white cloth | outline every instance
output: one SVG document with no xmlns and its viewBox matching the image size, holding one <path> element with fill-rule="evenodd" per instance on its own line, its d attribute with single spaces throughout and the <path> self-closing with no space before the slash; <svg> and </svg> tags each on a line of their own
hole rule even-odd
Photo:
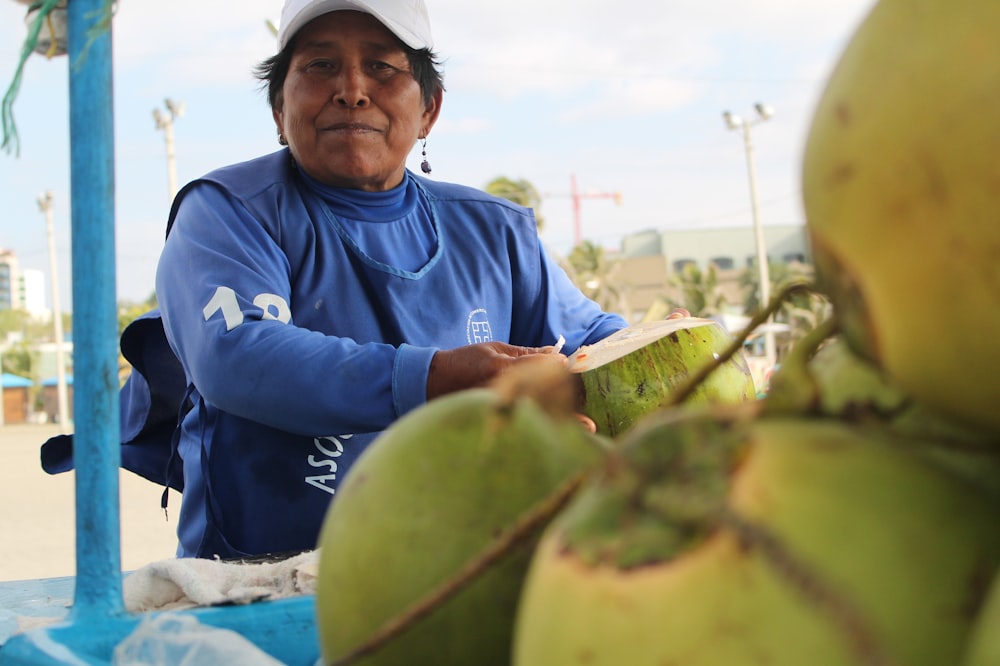
<svg viewBox="0 0 1000 666">
<path fill-rule="evenodd" d="M 171 610 L 227 604 L 247 604 L 266 599 L 275 599 L 313 593 L 317 576 L 319 551 L 313 550 L 277 562 L 252 562 L 223 561 L 198 558 L 179 558 L 153 562 L 128 575 L 123 582 L 123 593 L 126 609 L 131 612 L 158 610 Z"/>
</svg>

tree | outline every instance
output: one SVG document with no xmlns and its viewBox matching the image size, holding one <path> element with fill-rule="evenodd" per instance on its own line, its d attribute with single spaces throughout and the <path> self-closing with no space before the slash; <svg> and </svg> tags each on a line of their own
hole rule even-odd
<svg viewBox="0 0 1000 666">
<path fill-rule="evenodd" d="M 157 307 L 158 302 L 154 291 L 145 301 L 139 303 L 127 302 L 123 301 L 118 304 L 118 332 L 119 336 L 129 324 L 141 315 Z"/>
<path fill-rule="evenodd" d="M 27 325 L 30 320 L 30 315 L 27 311 L 19 309 L 2 309 L 0 312 L 0 344 L 13 334 L 19 333 L 25 334 Z"/>
<path fill-rule="evenodd" d="M 512 180 L 502 176 L 495 178 L 486 185 L 485 192 L 509 200 L 517 204 L 534 209 L 536 221 L 539 232 L 543 227 L 543 219 L 540 213 L 541 197 L 535 187 L 528 180 Z"/>
<path fill-rule="evenodd" d="M 123 301 L 118 303 L 118 330 L 119 338 L 124 331 L 136 318 L 157 307 L 158 301 L 154 291 L 146 300 L 140 303 L 129 302 Z M 119 371 L 119 382 L 123 384 L 130 374 L 132 368 L 130 364 L 121 352 L 119 347 L 118 365 Z"/>
<path fill-rule="evenodd" d="M 30 343 L 52 341 L 53 337 L 53 328 L 51 319 L 41 319 L 22 309 L 5 309 L 0 311 L 0 346 L 6 341 L 17 339 Z M 63 331 L 69 333 L 72 329 L 72 319 L 71 315 L 63 313 Z"/>
<path fill-rule="evenodd" d="M 623 291 L 616 281 L 619 264 L 618 260 L 608 259 L 603 248 L 589 241 L 584 241 L 570 252 L 567 261 L 571 269 L 568 273 L 576 285 L 586 296 L 599 304 L 604 311 L 619 312 L 628 317 L 628 309 Z"/>
<path fill-rule="evenodd" d="M 27 378 L 34 378 L 35 356 L 24 342 L 20 342 L 3 350 L 2 357 L 2 364 L 0 364 L 0 372 L 13 374 Z"/>
<path fill-rule="evenodd" d="M 807 333 L 832 314 L 832 305 L 826 297 L 821 294 L 811 291 L 807 293 L 799 291 L 791 296 L 780 308 L 774 317 L 774 322 L 787 324 L 789 328 L 787 341 L 779 347 L 779 356 Z M 769 270 L 772 286 L 771 293 L 776 294 L 788 285 L 797 282 L 812 282 L 814 275 L 813 267 L 807 264 L 796 262 L 787 263 L 769 262 Z M 759 272 L 755 265 L 744 271 L 741 277 L 741 284 L 747 288 L 747 296 L 744 305 L 746 313 L 752 316 L 761 310 L 759 299 Z"/>
<path fill-rule="evenodd" d="M 0 311 L 0 364 L 0 374 L 9 373 L 31 380 L 34 385 L 29 391 L 33 401 L 39 389 L 38 353 L 35 347 L 35 342 L 52 339 L 52 323 L 45 324 L 35 319 L 28 311 L 21 309 L 5 309 Z"/>
<path fill-rule="evenodd" d="M 714 263 L 703 272 L 694 262 L 686 265 L 678 272 L 671 275 L 669 279 L 670 284 L 676 287 L 681 296 L 681 300 L 667 299 L 671 308 L 683 308 L 688 310 L 692 316 L 708 318 L 721 313 L 724 309 L 726 304 L 724 296 L 720 288 L 717 271 Z"/>
</svg>

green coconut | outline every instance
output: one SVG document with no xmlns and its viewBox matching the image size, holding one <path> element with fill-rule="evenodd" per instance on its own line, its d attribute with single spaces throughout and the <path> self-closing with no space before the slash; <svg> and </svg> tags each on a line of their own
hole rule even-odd
<svg viewBox="0 0 1000 666">
<path fill-rule="evenodd" d="M 851 38 L 827 84 L 809 130 L 803 165 L 803 201 L 818 282 L 831 299 L 853 350 L 881 367 L 903 390 L 928 405 L 974 424 L 1000 430 L 1000 344 L 1000 261 L 996 261 L 1000 243 L 1000 167 L 995 148 L 1000 142 L 1000 84 L 1000 43 L 995 33 L 1000 21 L 1000 4 L 994 0 L 879 0 Z"/>
<path fill-rule="evenodd" d="M 772 393 L 765 402 L 765 409 L 771 412 L 783 410 L 785 402 L 791 402 L 793 407 L 811 415 L 836 418 L 867 425 L 870 429 L 882 428 L 907 439 L 913 455 L 921 455 L 964 477 L 970 483 L 1000 499 L 1000 434 L 989 428 L 969 424 L 922 402 L 904 391 L 879 367 L 855 353 L 843 337 L 835 336 L 826 340 L 815 353 L 807 357 L 800 354 L 801 349 L 795 347 L 772 378 Z M 806 403 L 794 396 L 807 396 L 813 397 Z"/>
<path fill-rule="evenodd" d="M 554 393 L 564 392 L 566 405 L 553 414 L 531 398 L 519 395 L 526 383 L 545 393 L 546 377 L 537 381 L 511 373 L 503 387 L 473 389 L 435 399 L 393 423 L 358 459 L 330 507 L 322 528 L 317 593 L 317 619 L 323 659 L 328 664 L 343 658 L 449 581 L 480 553 L 496 544 L 523 514 L 573 476 L 597 464 L 609 450 L 607 440 L 586 433 L 569 411 L 574 394 L 560 363 Z M 354 663 L 367 665 L 478 664 L 508 666 L 518 595 L 540 527 L 522 547 L 500 560 L 405 631 Z"/>
<path fill-rule="evenodd" d="M 993 458 L 998 457 L 991 444 L 1000 444 L 1000 433 L 993 429 L 968 423 L 924 402 L 905 391 L 878 366 L 854 352 L 845 339 L 837 337 L 822 346 L 808 362 L 807 368 L 818 389 L 819 400 L 818 413 L 847 419 L 883 422 L 896 432 L 937 444 L 940 448 L 956 450 L 973 449 L 981 445 L 986 449 L 983 453 Z"/>
<path fill-rule="evenodd" d="M 692 374 L 707 365 L 715 363 L 719 365 L 691 394 L 686 402 L 729 404 L 752 400 L 756 395 L 752 375 L 742 351 L 720 364 L 718 358 L 732 344 L 732 338 L 719 323 L 708 319 L 688 317 L 640 323 L 622 330 L 595 344 L 583 346 L 569 357 L 569 371 L 580 375 L 584 394 L 582 412 L 595 421 L 599 433 L 612 437 L 622 434 L 643 417 L 660 409 L 673 391 L 686 382 Z"/>
<path fill-rule="evenodd" d="M 964 658 L 960 661 L 961 666 L 995 666 L 1000 663 L 1000 616 L 1000 572 L 993 576 L 989 593 L 976 618 L 971 635 L 966 647 Z"/>
<path fill-rule="evenodd" d="M 515 631 L 515 666 L 652 666 L 785 665 L 835 666 L 878 665 L 938 666 L 958 663 L 993 571 L 1000 562 L 1000 531 L 995 529 L 995 504 L 943 469 L 910 452 L 907 445 L 877 430 L 835 419 L 720 417 L 716 409 L 648 421 L 631 432 L 604 468 L 549 527 L 537 549 L 524 588 Z"/>
</svg>

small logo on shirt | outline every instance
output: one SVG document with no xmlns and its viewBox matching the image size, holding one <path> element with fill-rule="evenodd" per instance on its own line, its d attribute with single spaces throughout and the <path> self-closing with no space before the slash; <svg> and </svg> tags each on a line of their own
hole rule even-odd
<svg viewBox="0 0 1000 666">
<path fill-rule="evenodd" d="M 469 315 L 467 323 L 467 337 L 469 344 L 493 341 L 492 332 L 487 314 L 485 309 L 477 309 L 472 311 Z"/>
</svg>

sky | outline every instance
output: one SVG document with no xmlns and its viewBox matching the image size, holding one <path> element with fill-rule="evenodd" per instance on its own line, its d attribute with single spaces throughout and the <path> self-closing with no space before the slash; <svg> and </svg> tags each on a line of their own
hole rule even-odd
<svg viewBox="0 0 1000 666">
<path fill-rule="evenodd" d="M 529 181 L 541 194 L 542 242 L 561 255 L 573 248 L 575 222 L 571 182 L 577 183 L 581 237 L 611 250 L 620 248 L 622 236 L 640 231 L 752 226 L 751 198 L 743 133 L 726 129 L 722 111 L 753 119 L 758 101 L 775 108 L 771 120 L 750 125 L 761 224 L 803 224 L 799 167 L 814 110 L 837 59 L 875 0 L 572 0 L 508 0 L 500 4 L 460 0 L 427 0 L 437 51 L 444 64 L 446 89 L 442 113 L 426 144 L 433 178 L 481 187 L 498 177 Z M 278 150 L 273 120 L 252 68 L 275 51 L 275 40 L 266 23 L 280 19 L 280 0 L 173 0 L 169 2 L 121 0 L 113 24 L 115 160 L 116 283 L 119 301 L 142 301 L 151 296 L 170 198 L 165 136 L 152 117 L 155 108 L 166 114 L 165 99 L 184 104 L 184 113 L 173 122 L 176 178 L 180 186 L 217 167 Z M 48 236 L 37 198 L 50 190 L 61 309 L 71 311 L 68 97 L 68 59 L 31 55 L 13 109 L 20 145 L 19 155 L 0 152 L 0 247 L 16 251 L 22 268 L 42 270 L 51 294 Z M 24 3 L 0 0 L 0 92 L 11 84 L 26 31 Z M 412 151 L 408 165 L 419 173 L 420 145 Z"/>
</svg>

